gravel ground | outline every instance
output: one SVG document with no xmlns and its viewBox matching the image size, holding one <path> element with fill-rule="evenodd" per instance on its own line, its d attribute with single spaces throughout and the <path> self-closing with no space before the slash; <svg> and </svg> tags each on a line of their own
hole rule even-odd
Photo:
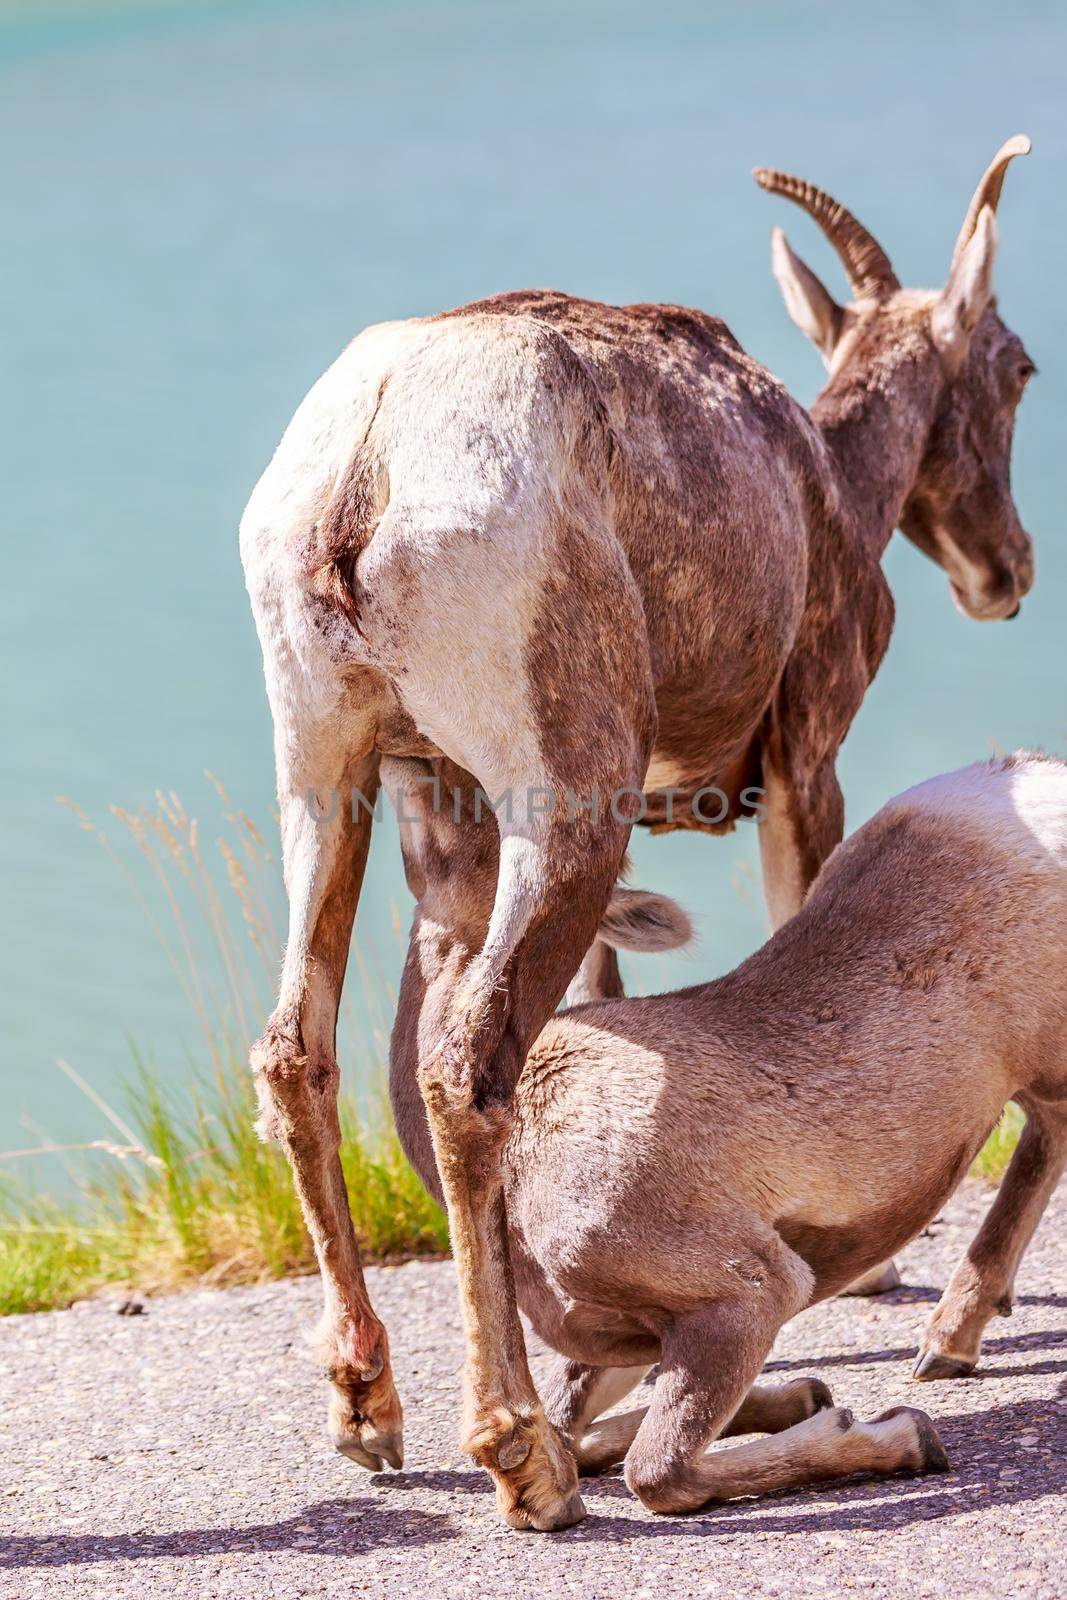
<svg viewBox="0 0 1067 1600">
<path fill-rule="evenodd" d="M 872 1596 L 1063 1597 L 1067 1592 L 1067 1184 L 1061 1188 L 1023 1265 L 1014 1319 L 993 1323 L 980 1378 L 920 1386 L 907 1381 L 919 1328 L 987 1203 L 990 1191 L 970 1184 L 901 1260 L 907 1288 L 876 1301 L 837 1300 L 805 1313 L 783 1332 L 770 1366 L 787 1374 L 816 1373 L 861 1416 L 907 1401 L 931 1410 L 953 1461 L 951 1475 L 850 1484 L 739 1503 L 680 1520 L 650 1517 L 615 1474 L 586 1484 L 587 1521 L 558 1536 L 512 1534 L 496 1521 L 489 1484 L 456 1450 L 460 1338 L 451 1263 L 417 1263 L 369 1272 L 372 1294 L 389 1327 L 405 1407 L 408 1470 L 372 1478 L 330 1450 L 323 1432 L 325 1392 L 303 1349 L 303 1331 L 316 1313 L 317 1283 L 306 1280 L 156 1299 L 138 1316 L 118 1316 L 114 1300 L 0 1323 L 0 1595 L 7 1597 L 254 1597 L 259 1600 L 361 1593 L 497 1600 L 572 1593 L 583 1596 L 824 1596 L 856 1591 Z"/>
</svg>

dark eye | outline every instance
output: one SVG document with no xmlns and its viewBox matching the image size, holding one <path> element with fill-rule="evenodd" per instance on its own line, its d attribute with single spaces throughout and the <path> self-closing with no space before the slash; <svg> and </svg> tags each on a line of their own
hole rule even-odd
<svg viewBox="0 0 1067 1600">
<path fill-rule="evenodd" d="M 1024 358 L 1019 364 L 1017 370 L 1017 380 L 1022 387 L 1036 374 L 1037 369 L 1034 363 L 1028 358 Z"/>
</svg>

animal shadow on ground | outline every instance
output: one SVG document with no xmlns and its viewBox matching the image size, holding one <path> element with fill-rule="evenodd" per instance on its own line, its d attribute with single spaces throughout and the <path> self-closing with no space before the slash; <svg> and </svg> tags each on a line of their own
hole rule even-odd
<svg viewBox="0 0 1067 1600">
<path fill-rule="evenodd" d="M 889 1305 L 906 1305 L 910 1303 L 938 1302 L 944 1293 L 944 1288 L 926 1284 L 905 1284 L 878 1296 L 879 1303 Z M 1014 1296 L 1014 1303 L 1019 1306 L 1041 1306 L 1067 1309 L 1067 1295 L 1054 1293 L 1044 1294 L 1018 1294 Z"/>
<path fill-rule="evenodd" d="M 937 1428 L 948 1449 L 953 1470 L 947 1477 L 857 1479 L 712 1507 L 688 1516 L 648 1520 L 617 1471 L 582 1482 L 582 1491 L 591 1507 L 591 1517 L 560 1537 L 609 1542 L 651 1537 L 712 1536 L 727 1533 L 806 1533 L 886 1530 L 990 1507 L 1021 1504 L 1061 1490 L 1061 1461 L 1067 1450 L 1067 1380 L 1050 1396 L 953 1415 L 938 1414 L 928 1385 L 915 1398 L 934 1410 Z M 489 1494 L 491 1486 L 483 1474 L 458 1469 L 407 1473 L 388 1481 L 401 1493 L 424 1488 L 466 1494 Z M 990 1342 L 1003 1348 L 1038 1349 L 1067 1344 L 1067 1329 Z M 1033 1457 L 1016 1442 L 1030 1429 L 1042 1429 L 1052 1451 L 1047 1458 Z M 1023 1368 L 987 1369 L 988 1378 L 1066 1370 L 1067 1361 L 1037 1363 Z M 631 1516 L 601 1515 L 594 1502 L 605 1498 L 626 1502 L 633 1511 Z M 891 1359 L 913 1353 L 894 1351 L 835 1358 L 838 1365 L 858 1364 L 871 1359 Z M 1062 1450 L 1048 1425 L 1048 1412 L 1055 1407 L 1061 1411 Z M 990 1437 L 996 1438 L 996 1463 L 992 1468 L 986 1452 Z M 818 1497 L 819 1507 L 805 1507 L 804 1500 Z"/>
<path fill-rule="evenodd" d="M 1017 1376 L 1067 1371 L 1067 1359 L 1051 1360 L 1015 1367 L 1003 1367 L 992 1364 L 997 1355 L 1043 1349 L 1067 1349 L 1067 1330 L 1039 1330 L 1027 1334 L 983 1339 L 981 1365 L 974 1379 L 966 1381 L 981 1382 L 984 1378 Z M 771 1359 L 764 1370 L 769 1373 L 867 1365 L 896 1361 L 915 1361 L 916 1346 L 908 1346 L 871 1351 L 857 1351 L 811 1358 Z M 927 1386 L 923 1391 L 929 1396 L 932 1391 Z"/>
<path fill-rule="evenodd" d="M 158 1533 L 72 1534 L 13 1537 L 0 1541 L 0 1569 L 73 1566 L 120 1560 L 191 1558 L 223 1554 L 269 1552 L 292 1550 L 316 1554 L 356 1555 L 374 1549 L 426 1546 L 458 1536 L 448 1515 L 422 1512 L 363 1497 L 319 1501 L 292 1517 L 278 1522 L 229 1527 L 223 1526 Z"/>
</svg>

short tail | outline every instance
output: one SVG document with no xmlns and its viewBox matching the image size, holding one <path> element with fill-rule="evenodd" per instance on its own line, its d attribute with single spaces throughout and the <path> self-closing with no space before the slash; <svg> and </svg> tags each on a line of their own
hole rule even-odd
<svg viewBox="0 0 1067 1600">
<path fill-rule="evenodd" d="M 613 948 L 637 952 L 661 952 L 686 946 L 693 940 L 693 929 L 689 918 L 682 908 L 667 896 L 617 885 L 613 891 L 598 931 L 599 940 Z"/>
<path fill-rule="evenodd" d="M 314 558 L 314 585 L 318 593 L 359 628 L 359 597 L 355 563 L 370 542 L 381 515 L 379 473 L 367 449 L 361 445 L 352 455 L 319 521 L 316 531 Z"/>
</svg>

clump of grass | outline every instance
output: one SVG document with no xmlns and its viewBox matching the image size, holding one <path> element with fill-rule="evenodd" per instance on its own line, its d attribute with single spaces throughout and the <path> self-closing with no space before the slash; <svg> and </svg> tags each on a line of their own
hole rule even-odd
<svg viewBox="0 0 1067 1600">
<path fill-rule="evenodd" d="M 12 1155 L 58 1154 L 76 1179 L 70 1197 L 57 1199 L 7 1177 L 0 1189 L 0 1314 L 62 1306 L 110 1285 L 156 1293 L 198 1283 L 245 1283 L 312 1271 L 316 1265 L 284 1154 L 255 1135 L 255 1093 L 246 1063 L 250 1030 L 269 1012 L 280 947 L 278 894 L 266 841 L 217 784 L 226 829 L 209 858 L 198 827 L 174 795 L 158 796 L 155 810 L 113 812 L 142 862 L 139 874 L 121 848 L 75 807 L 77 818 L 108 853 L 137 897 L 180 985 L 206 1055 L 207 1071 L 183 1086 L 138 1065 L 119 1113 L 66 1063 L 60 1065 L 109 1125 L 109 1137 L 60 1148 L 46 1141 L 35 1151 L 8 1153 L 3 1170 L 10 1174 Z M 363 1076 L 362 1096 L 341 1095 L 342 1160 L 362 1248 L 374 1260 L 447 1251 L 447 1223 L 406 1161 L 384 1106 L 383 1020 L 372 1011 L 372 1042 L 360 1054 L 373 1065 Z"/>
<path fill-rule="evenodd" d="M 315 1262 L 285 1158 L 276 1147 L 260 1143 L 253 1130 L 255 1097 L 246 1069 L 239 1062 L 185 1114 L 163 1091 L 155 1074 L 142 1070 L 132 1095 L 131 1116 L 138 1142 L 109 1149 L 115 1163 L 64 1202 L 10 1186 L 0 1197 L 0 1312 L 34 1311 L 65 1304 L 112 1284 L 153 1293 L 195 1284 L 247 1283 L 315 1270 Z M 448 1248 L 444 1216 L 424 1192 L 390 1128 L 368 1125 L 349 1098 L 342 1105 L 342 1158 L 362 1246 L 372 1259 L 441 1253 Z"/>
<path fill-rule="evenodd" d="M 1008 1102 L 999 1120 L 976 1159 L 972 1169 L 973 1175 L 997 1182 L 1003 1175 L 1015 1150 L 1025 1119 L 1021 1109 L 1012 1102 Z"/>
<path fill-rule="evenodd" d="M 37 1311 L 69 1303 L 115 1277 L 103 1265 L 111 1259 L 117 1242 L 110 1228 L 104 1233 L 87 1219 L 80 1221 L 43 1197 L 25 1197 L 9 1192 L 0 1203 L 0 1314 Z"/>
</svg>

